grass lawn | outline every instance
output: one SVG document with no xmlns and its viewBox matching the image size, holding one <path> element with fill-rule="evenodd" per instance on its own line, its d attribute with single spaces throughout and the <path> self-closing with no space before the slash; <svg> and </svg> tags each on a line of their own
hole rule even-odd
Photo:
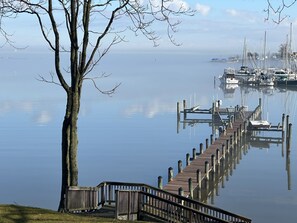
<svg viewBox="0 0 297 223">
<path fill-rule="evenodd" d="M 80 216 L 73 214 L 69 214 L 56 212 L 51 210 L 37 208 L 29 207 L 14 205 L 0 205 L 0 223 L 57 223 L 62 223 L 66 222 L 77 223 L 82 223 L 105 222 L 124 222 L 122 221 L 118 221 L 114 219 L 110 218 L 97 217 L 93 216 Z"/>
</svg>

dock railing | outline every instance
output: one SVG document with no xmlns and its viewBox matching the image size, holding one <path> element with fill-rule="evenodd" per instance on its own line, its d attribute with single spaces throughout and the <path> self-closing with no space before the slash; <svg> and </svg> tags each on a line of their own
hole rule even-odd
<svg viewBox="0 0 297 223">
<path fill-rule="evenodd" d="M 87 211 L 99 209 L 106 205 L 110 205 L 116 208 L 115 214 L 117 218 L 124 216 L 129 220 L 135 219 L 132 215 L 137 215 L 137 219 L 143 216 L 148 216 L 153 217 L 161 221 L 170 222 L 236 222 L 249 223 L 252 221 L 247 218 L 194 200 L 165 191 L 161 189 L 144 184 L 135 183 L 113 182 L 103 182 L 94 188 L 89 188 L 91 192 L 86 194 L 86 186 L 81 190 L 85 192 L 80 192 L 78 187 L 74 188 L 70 187 L 67 193 L 71 195 L 71 199 L 67 199 L 67 207 L 69 211 Z M 82 200 L 80 201 L 73 195 L 76 193 L 80 194 L 79 199 L 83 199 L 86 198 L 89 203 Z M 72 198 L 74 204 L 71 203 Z M 93 202 L 97 202 L 96 206 Z M 79 207 L 80 203 L 83 207 Z M 88 208 L 87 204 L 91 204 Z"/>
</svg>

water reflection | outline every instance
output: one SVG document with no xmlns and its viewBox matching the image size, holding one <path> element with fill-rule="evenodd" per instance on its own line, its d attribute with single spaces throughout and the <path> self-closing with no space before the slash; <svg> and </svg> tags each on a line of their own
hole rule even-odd
<svg viewBox="0 0 297 223">
<path fill-rule="evenodd" d="M 209 179 L 205 179 L 202 181 L 201 188 L 196 188 L 194 192 L 194 198 L 202 202 L 207 203 L 215 204 L 215 197 L 220 195 L 220 188 L 225 188 L 226 184 L 224 182 L 229 181 L 237 167 L 240 163 L 243 158 L 248 155 L 249 151 L 256 148 L 257 149 L 270 148 L 271 144 L 277 144 L 281 143 L 283 152 L 286 142 L 280 142 L 281 137 L 268 141 L 257 140 L 251 135 L 245 135 L 239 143 L 234 145 L 226 155 L 216 167 L 216 172 L 211 172 Z M 285 169 L 287 173 L 287 184 L 288 190 L 291 190 L 291 173 L 290 169 L 291 165 L 290 160 L 290 148 L 286 145 L 286 167 Z M 262 165 L 265 165 L 264 161 Z"/>
<path fill-rule="evenodd" d="M 247 142 L 243 141 L 236 145 L 234 145 L 221 161 L 216 168 L 216 172 L 211 172 L 209 180 L 204 179 L 202 183 L 201 189 L 196 189 L 194 193 L 194 198 L 202 202 L 207 203 L 210 201 L 211 204 L 214 204 L 214 200 L 215 196 L 219 196 L 220 187 L 225 188 L 225 181 L 229 181 L 229 177 L 233 176 L 233 172 L 242 159 L 243 155 L 247 155 L 249 147 Z"/>
<path fill-rule="evenodd" d="M 290 157 L 291 149 L 291 140 L 290 131 L 288 131 L 289 121 L 287 118 L 286 123 L 286 135 L 277 127 L 284 126 L 284 114 L 282 123 L 276 123 L 275 131 L 251 131 L 249 134 L 245 135 L 243 139 L 231 149 L 224 159 L 216 166 L 216 172 L 211 172 L 209 180 L 205 179 L 202 181 L 201 188 L 197 188 L 194 192 L 194 197 L 199 201 L 215 205 L 215 198 L 220 196 L 220 190 L 226 187 L 226 181 L 230 180 L 234 172 L 241 161 L 248 154 L 251 149 L 264 150 L 273 150 L 281 147 L 281 157 L 285 157 L 286 184 L 288 190 L 292 190 L 291 167 Z M 297 86 L 294 88 L 281 88 L 270 86 L 258 88 L 246 86 L 233 86 L 219 85 L 222 91 L 225 99 L 236 97 L 236 90 L 240 89 L 240 96 L 247 98 L 255 93 L 261 95 L 264 101 L 266 96 L 278 95 L 279 92 L 284 93 L 289 93 L 294 90 L 297 91 Z M 213 135 L 218 136 L 220 129 L 225 127 L 222 123 L 216 122 L 211 114 L 206 117 L 204 113 L 203 118 L 190 117 L 186 116 L 181 120 L 178 115 L 177 122 L 177 132 L 179 133 L 181 123 L 184 131 L 188 127 L 193 128 L 206 123 L 212 130 Z M 261 113 L 258 120 L 263 120 L 264 113 Z M 269 102 L 263 103 L 263 107 L 269 107 Z M 228 122 L 229 116 L 226 116 L 224 122 Z M 263 168 L 266 164 L 264 159 L 262 162 Z M 290 104 L 283 109 L 286 109 L 294 104 Z M 276 112 L 272 115 L 276 115 Z"/>
</svg>

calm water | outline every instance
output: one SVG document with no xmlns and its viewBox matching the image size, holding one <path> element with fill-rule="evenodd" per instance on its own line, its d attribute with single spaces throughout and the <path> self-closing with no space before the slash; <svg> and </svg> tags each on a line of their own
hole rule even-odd
<svg viewBox="0 0 297 223">
<path fill-rule="evenodd" d="M 275 124 L 280 123 L 282 113 L 289 114 L 293 127 L 293 135 L 290 159 L 290 177 L 286 168 L 286 156 L 282 156 L 282 146 L 274 144 L 258 147 L 251 146 L 229 178 L 219 189 L 218 196 L 214 196 L 213 205 L 252 218 L 254 222 L 295 222 L 297 203 L 297 188 L 296 113 L 297 91 L 272 88 L 255 89 L 251 88 L 237 88 L 233 90 L 223 91 L 214 80 L 214 76 L 218 77 L 226 66 L 239 66 L 239 64 L 213 63 L 208 61 L 215 55 L 194 53 L 160 52 L 156 51 L 152 53 L 114 53 L 104 60 L 96 71 L 100 76 L 103 72 L 113 75 L 100 81 L 99 85 L 105 90 L 116 84 L 121 83 L 120 89 L 111 97 L 100 95 L 87 81 L 82 97 L 82 105 L 79 120 L 79 185 L 84 186 L 94 186 L 105 180 L 141 182 L 156 186 L 159 174 L 166 180 L 168 167 L 173 166 L 176 173 L 178 160 L 182 159 L 210 135 L 213 129 L 207 124 L 200 124 L 177 131 L 176 110 L 176 102 L 186 99 L 189 106 L 197 104 L 209 109 L 213 100 L 219 99 L 223 100 L 223 106 L 246 105 L 252 110 L 258 103 L 258 98 L 262 97 L 264 118 Z M 46 76 L 52 69 L 51 58 L 46 54 L 22 52 L 9 54 L 1 53 L 0 58 L 1 71 L 0 94 L 0 203 L 13 203 L 47 208 L 56 210 L 58 205 L 61 175 L 60 170 L 60 162 L 61 127 L 65 106 L 65 95 L 61 88 L 37 81 L 38 75 Z M 288 187 L 288 179 L 290 179 L 290 191 Z"/>
</svg>

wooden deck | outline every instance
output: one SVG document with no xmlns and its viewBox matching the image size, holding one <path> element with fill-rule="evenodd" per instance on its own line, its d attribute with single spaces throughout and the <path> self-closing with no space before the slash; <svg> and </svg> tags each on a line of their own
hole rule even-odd
<svg viewBox="0 0 297 223">
<path fill-rule="evenodd" d="M 168 172 L 168 182 L 163 189 L 169 192 L 182 195 L 188 197 L 193 197 L 193 191 L 196 187 L 201 188 L 201 183 L 203 179 L 208 179 L 211 171 L 216 171 L 216 167 L 237 142 L 241 139 L 242 135 L 247 131 L 248 120 L 260 114 L 261 110 L 260 104 L 254 111 L 244 111 L 244 109 L 239 108 L 237 113 L 235 113 L 232 121 L 228 127 L 224 130 L 216 140 L 210 139 L 210 145 L 208 145 L 208 138 L 206 141 L 205 149 L 201 148 L 201 143 L 200 146 L 200 151 L 199 155 L 193 154 L 192 161 L 187 163 L 184 169 L 179 168 L 177 175 L 173 178 L 172 167 Z"/>
</svg>

